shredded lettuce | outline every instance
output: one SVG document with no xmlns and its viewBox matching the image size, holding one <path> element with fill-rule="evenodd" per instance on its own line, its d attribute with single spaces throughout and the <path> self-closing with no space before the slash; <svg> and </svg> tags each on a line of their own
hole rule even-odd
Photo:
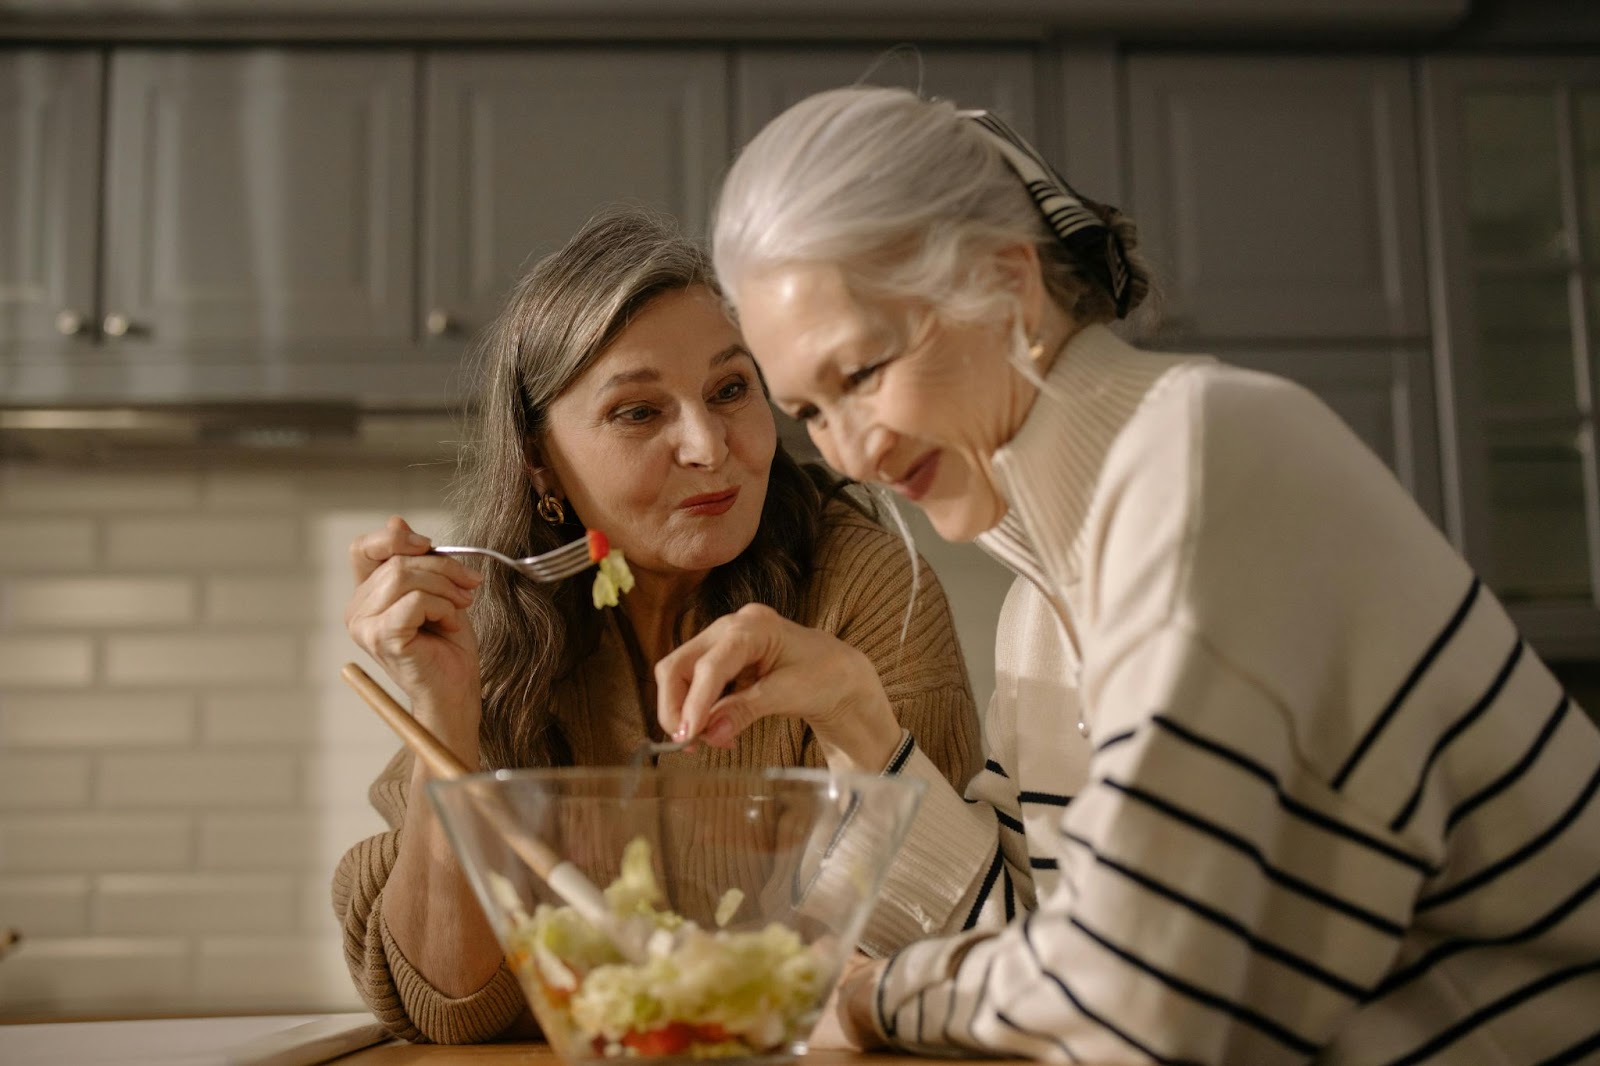
<svg viewBox="0 0 1600 1066">
<path fill-rule="evenodd" d="M 608 939 L 570 908 L 542 905 L 514 922 L 512 956 L 520 975 L 547 1009 L 566 1011 L 558 1026 L 603 1055 L 690 1054 L 700 1058 L 768 1051 L 792 1042 L 815 1016 L 827 992 L 828 963 L 794 931 L 778 922 L 750 931 L 706 930 L 659 905 L 666 899 L 654 875 L 649 842 L 637 837 L 624 848 L 619 878 L 604 891 L 609 906 L 621 919 L 650 921 L 656 928 L 643 963 L 625 960 Z M 716 908 L 719 925 L 730 919 L 744 899 L 741 891 L 729 890 Z"/>
</svg>

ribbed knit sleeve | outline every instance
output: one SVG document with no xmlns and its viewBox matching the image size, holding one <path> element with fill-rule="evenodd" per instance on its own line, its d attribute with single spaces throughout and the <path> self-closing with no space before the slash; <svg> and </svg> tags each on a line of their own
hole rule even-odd
<svg viewBox="0 0 1600 1066">
<path fill-rule="evenodd" d="M 811 623 L 862 651 L 873 663 L 898 718 L 945 779 L 959 790 L 981 766 L 983 755 L 978 718 L 950 607 L 940 582 L 926 561 L 917 556 L 915 562 L 898 536 L 843 505 L 830 506 L 831 527 L 820 545 L 809 593 Z"/>
<path fill-rule="evenodd" d="M 890 870 L 878 907 L 862 936 L 861 948 L 872 954 L 890 953 L 914 939 L 948 928 L 954 913 L 973 899 L 994 859 L 997 837 L 993 814 L 964 804 L 961 793 L 983 762 L 981 730 L 949 604 L 934 571 L 918 556 L 915 563 L 899 536 L 837 504 L 829 513 L 835 521 L 820 550 L 812 590 L 816 625 L 864 652 L 874 664 L 898 719 L 916 743 L 897 771 L 929 781 L 917 824 Z"/>
<path fill-rule="evenodd" d="M 397 1036 L 413 1042 L 478 1043 L 499 1035 L 529 1013 L 515 978 L 503 964 L 487 984 L 466 997 L 452 998 L 439 991 L 411 966 L 391 937 L 383 918 L 382 892 L 398 856 L 412 766 L 410 754 L 402 751 L 393 759 L 368 790 L 372 805 L 392 828 L 357 844 L 344 854 L 336 868 L 332 884 L 333 910 L 342 927 L 344 954 L 357 991 L 377 1019 Z"/>
</svg>

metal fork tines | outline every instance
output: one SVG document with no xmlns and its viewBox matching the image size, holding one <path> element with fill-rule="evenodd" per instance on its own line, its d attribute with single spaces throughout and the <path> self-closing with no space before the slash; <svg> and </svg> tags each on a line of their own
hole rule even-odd
<svg viewBox="0 0 1600 1066">
<path fill-rule="evenodd" d="M 581 538 L 552 551 L 520 559 L 514 558 L 492 549 L 467 546 L 437 546 L 432 549 L 432 553 L 446 555 L 479 555 L 494 559 L 537 581 L 550 584 L 579 573 L 593 565 L 590 559 L 587 538 Z"/>
</svg>

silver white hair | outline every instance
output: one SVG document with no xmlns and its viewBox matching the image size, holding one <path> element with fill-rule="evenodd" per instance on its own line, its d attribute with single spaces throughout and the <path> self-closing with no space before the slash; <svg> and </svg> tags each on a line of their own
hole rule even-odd
<svg viewBox="0 0 1600 1066">
<path fill-rule="evenodd" d="M 767 125 L 741 152 L 722 189 L 713 234 L 713 261 L 734 311 L 741 279 L 790 263 L 830 263 L 840 267 L 851 290 L 863 298 L 888 298 L 952 321 L 985 321 L 1011 312 L 1015 299 L 993 269 L 992 251 L 1030 241 L 1039 250 L 1045 284 L 1052 298 L 1082 324 L 1116 317 L 1109 295 L 1074 262 L 1046 226 L 1019 179 L 984 135 L 949 102 L 924 100 L 904 89 L 862 87 L 821 92 L 797 103 Z M 1131 253 L 1134 240 L 1133 224 L 1099 205 Z M 1140 263 L 1133 263 L 1141 291 L 1147 279 Z"/>
</svg>

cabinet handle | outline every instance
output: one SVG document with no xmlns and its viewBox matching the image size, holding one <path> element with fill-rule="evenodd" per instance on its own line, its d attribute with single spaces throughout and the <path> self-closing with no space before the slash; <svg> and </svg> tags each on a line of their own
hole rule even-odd
<svg viewBox="0 0 1600 1066">
<path fill-rule="evenodd" d="M 55 327 L 58 333 L 64 336 L 70 336 L 81 335 L 87 331 L 87 323 L 84 316 L 75 311 L 68 309 L 62 309 L 55 317 Z"/>
<path fill-rule="evenodd" d="M 102 329 L 105 334 L 112 337 L 124 337 L 134 329 L 133 324 L 127 315 L 113 312 L 106 315 L 102 323 Z"/>
<path fill-rule="evenodd" d="M 451 315 L 445 310 L 441 308 L 436 308 L 429 311 L 425 320 L 425 327 L 429 335 L 436 337 L 444 336 L 455 328 L 455 323 Z"/>
</svg>

